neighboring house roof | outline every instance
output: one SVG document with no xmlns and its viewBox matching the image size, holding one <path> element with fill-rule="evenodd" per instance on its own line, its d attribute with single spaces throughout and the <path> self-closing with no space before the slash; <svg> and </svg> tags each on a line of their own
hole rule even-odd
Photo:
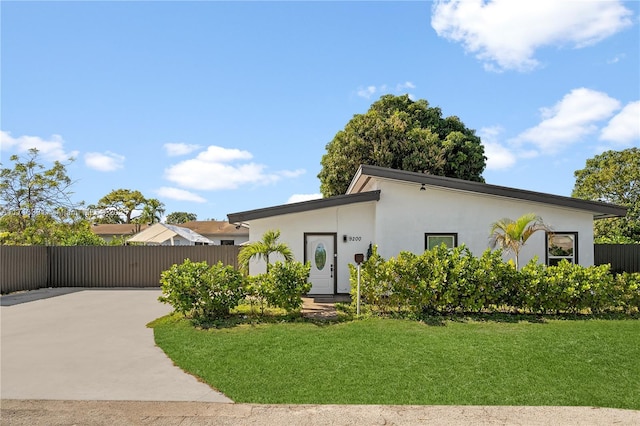
<svg viewBox="0 0 640 426">
<path fill-rule="evenodd" d="M 91 227 L 92 232 L 97 235 L 105 237 L 117 236 L 126 235 L 131 235 L 139 232 L 149 227 L 149 225 L 145 224 L 140 224 L 131 223 L 127 224 L 93 224 Z"/>
<path fill-rule="evenodd" d="M 347 194 L 358 193 L 364 189 L 372 178 L 388 179 L 408 182 L 463 191 L 497 196 L 541 203 L 592 212 L 595 218 L 626 216 L 627 208 L 612 204 L 525 190 L 511 188 L 483 183 L 413 172 L 404 171 L 376 166 L 361 165 L 355 175 L 348 189 Z"/>
<path fill-rule="evenodd" d="M 127 240 L 128 243 L 135 242 L 142 243 L 161 244 L 177 236 L 180 236 L 188 241 L 209 244 L 213 244 L 213 241 L 189 229 L 178 226 L 159 223 L 156 223 L 148 228 Z"/>
<path fill-rule="evenodd" d="M 243 226 L 238 228 L 234 225 L 226 221 L 189 221 L 178 226 L 190 229 L 202 235 L 219 236 L 244 236 L 248 237 L 249 233 L 249 229 Z"/>
<path fill-rule="evenodd" d="M 370 191 L 365 191 L 369 182 L 374 178 L 408 182 L 480 194 L 484 194 L 540 203 L 591 212 L 595 218 L 616 217 L 626 215 L 627 208 L 617 205 L 525 190 L 518 189 L 459 179 L 405 171 L 375 166 L 361 165 L 354 176 L 346 194 L 332 197 L 241 212 L 228 214 L 229 223 L 242 223 L 247 221 L 286 214 L 295 213 L 348 204 L 367 201 L 378 201 L 380 197 L 380 190 Z"/>
<path fill-rule="evenodd" d="M 378 201 L 380 198 L 380 190 L 372 191 L 330 197 L 326 198 L 294 203 L 229 214 L 227 215 L 230 223 L 241 223 L 252 220 L 286 214 L 303 212 L 325 208 L 370 201 Z"/>
</svg>

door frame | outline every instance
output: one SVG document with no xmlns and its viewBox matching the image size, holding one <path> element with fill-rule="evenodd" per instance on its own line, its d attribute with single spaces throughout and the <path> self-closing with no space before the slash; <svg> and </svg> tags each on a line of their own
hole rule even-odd
<svg viewBox="0 0 640 426">
<path fill-rule="evenodd" d="M 332 261 L 333 267 L 333 295 L 337 294 L 337 275 L 338 264 L 337 260 L 338 256 L 337 232 L 304 232 L 304 242 L 303 246 L 304 258 L 304 263 L 308 262 L 307 255 L 308 249 L 307 251 L 308 236 L 333 236 L 334 254 Z"/>
</svg>

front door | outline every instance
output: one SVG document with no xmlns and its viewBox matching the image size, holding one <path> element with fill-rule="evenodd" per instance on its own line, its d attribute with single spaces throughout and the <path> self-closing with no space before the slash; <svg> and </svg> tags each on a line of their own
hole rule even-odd
<svg viewBox="0 0 640 426">
<path fill-rule="evenodd" d="M 305 261 L 309 261 L 311 265 L 309 281 L 313 284 L 309 294 L 316 295 L 335 294 L 336 275 L 335 264 L 335 253 L 336 234 L 305 234 Z"/>
</svg>

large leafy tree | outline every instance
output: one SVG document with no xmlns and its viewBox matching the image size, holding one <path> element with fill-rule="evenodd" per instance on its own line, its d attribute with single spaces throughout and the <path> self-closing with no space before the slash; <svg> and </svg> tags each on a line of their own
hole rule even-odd
<svg viewBox="0 0 640 426">
<path fill-rule="evenodd" d="M 140 191 L 136 190 L 122 189 L 113 190 L 100 199 L 96 205 L 89 206 L 94 223 L 132 223 L 134 218 L 133 215 L 135 211 L 142 211 L 147 202 L 147 200 Z"/>
<path fill-rule="evenodd" d="M 596 242 L 605 243 L 640 243 L 640 148 L 635 147 L 619 151 L 610 150 L 587 160 L 585 168 L 574 172 L 576 182 L 572 193 L 573 197 L 589 200 L 607 202 L 617 204 L 628 208 L 627 215 L 622 218 L 613 218 L 597 220 L 594 224 L 594 234 Z"/>
<path fill-rule="evenodd" d="M 287 261 L 292 261 L 294 258 L 293 254 L 287 244 L 279 241 L 280 235 L 280 230 L 268 230 L 263 236 L 261 240 L 249 244 L 242 248 L 238 256 L 238 262 L 241 270 L 248 273 L 249 267 L 249 263 L 251 259 L 262 259 L 266 262 L 267 272 L 269 271 L 270 263 L 270 256 L 275 253 L 279 254 Z"/>
<path fill-rule="evenodd" d="M 82 203 L 75 203 L 71 198 L 73 194 L 71 190 L 73 183 L 66 170 L 66 164 L 55 160 L 52 167 L 47 169 L 40 161 L 38 149 L 32 148 L 24 158 L 14 154 L 10 158 L 14 167 L 0 169 L 0 243 L 10 245 L 96 245 L 105 243 L 90 231 L 89 223 L 84 216 L 81 209 Z"/>
<path fill-rule="evenodd" d="M 166 218 L 166 223 L 171 224 L 182 224 L 191 221 L 197 220 L 197 215 L 193 213 L 183 212 L 173 212 L 168 214 Z"/>
<path fill-rule="evenodd" d="M 360 164 L 373 165 L 483 182 L 482 174 L 486 165 L 486 159 L 480 139 L 455 116 L 443 118 L 440 108 L 430 107 L 426 100 L 412 101 L 408 95 L 399 96 L 385 95 L 371 105 L 368 113 L 355 115 L 347 124 L 326 146 L 327 152 L 321 159 L 322 168 L 318 176 L 321 182 L 321 191 L 324 197 L 343 194 Z"/>
<path fill-rule="evenodd" d="M 529 213 L 522 216 L 515 220 L 508 218 L 501 219 L 495 222 L 491 225 L 490 238 L 490 244 L 492 248 L 499 247 L 506 251 L 514 254 L 516 270 L 519 266 L 519 254 L 522 248 L 530 237 L 536 232 L 541 230 L 550 231 L 550 228 L 544 224 L 542 218 L 533 213 Z"/>
</svg>

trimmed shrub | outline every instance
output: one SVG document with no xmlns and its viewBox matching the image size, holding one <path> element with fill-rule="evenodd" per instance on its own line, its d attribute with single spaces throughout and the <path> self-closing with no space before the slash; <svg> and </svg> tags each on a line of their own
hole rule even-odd
<svg viewBox="0 0 640 426">
<path fill-rule="evenodd" d="M 417 314 L 511 310 L 541 313 L 567 313 L 615 311 L 623 310 L 630 313 L 638 310 L 640 303 L 640 273 L 611 275 L 609 265 L 585 267 L 564 261 L 554 266 L 541 265 L 535 257 L 518 272 L 512 263 L 503 262 L 501 251 L 486 250 L 480 257 L 474 257 L 464 245 L 450 250 L 443 245 L 418 255 L 408 252 L 402 252 L 396 257 L 385 261 L 378 255 L 375 246 L 371 258 L 361 266 L 361 299 L 372 312 L 410 312 Z M 353 301 L 356 294 L 356 268 L 350 264 Z"/>
<path fill-rule="evenodd" d="M 249 303 L 259 302 L 261 309 L 261 313 L 264 314 L 264 309 L 266 305 L 284 309 L 289 313 L 297 311 L 303 306 L 302 295 L 310 291 L 312 284 L 308 282 L 310 270 L 310 263 L 304 264 L 297 262 L 281 262 L 279 261 L 271 265 L 268 272 L 254 276 L 247 277 L 245 281 L 245 290 Z"/>
<path fill-rule="evenodd" d="M 298 262 L 282 262 L 278 261 L 270 267 L 263 285 L 266 283 L 269 290 L 266 294 L 266 299 L 271 306 L 283 308 L 288 312 L 293 312 L 299 310 L 303 305 L 302 295 L 307 293 L 311 290 L 312 284 L 308 282 L 311 267 L 309 261 L 305 264 Z"/>
<path fill-rule="evenodd" d="M 193 262 L 189 259 L 187 259 L 180 265 L 176 264 L 172 265 L 170 269 L 163 271 L 160 279 L 162 294 L 158 299 L 160 302 L 170 304 L 176 312 L 180 313 L 186 316 L 191 316 L 195 305 L 199 296 L 199 287 L 203 286 L 203 278 L 209 268 L 207 262 Z"/>
<path fill-rule="evenodd" d="M 187 259 L 180 265 L 174 264 L 170 269 L 162 272 L 160 281 L 163 294 L 158 300 L 171 305 L 175 311 L 200 322 L 228 316 L 230 310 L 238 305 L 239 301 L 245 297 L 243 286 L 243 276 L 231 266 L 225 266 L 221 261 L 211 267 L 205 262 L 193 262 Z"/>
</svg>

